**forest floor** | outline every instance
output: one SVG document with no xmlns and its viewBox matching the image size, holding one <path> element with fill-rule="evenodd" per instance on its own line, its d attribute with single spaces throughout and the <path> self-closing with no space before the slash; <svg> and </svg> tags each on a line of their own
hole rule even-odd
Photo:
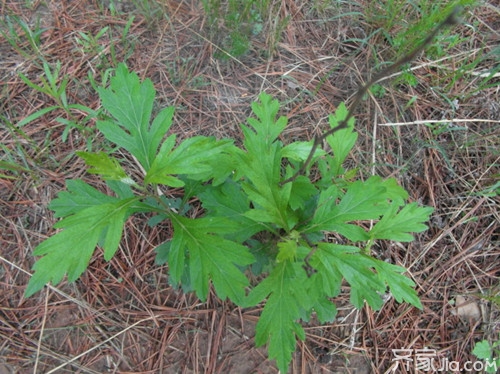
<svg viewBox="0 0 500 374">
<path fill-rule="evenodd" d="M 171 235 L 138 218 L 128 220 L 120 250 L 109 263 L 97 250 L 86 273 L 76 282 L 47 287 L 29 299 L 22 297 L 34 263 L 33 248 L 54 232 L 55 219 L 47 204 L 64 188 L 66 179 L 81 178 L 98 186 L 97 177 L 87 174 L 84 163 L 73 154 L 101 141 L 93 121 L 84 122 L 84 112 L 72 111 L 81 127 L 69 127 L 57 118 L 69 118 L 62 108 L 36 116 L 40 110 L 58 104 L 55 99 L 26 84 L 19 74 L 42 86 L 44 60 L 53 68 L 60 62 L 59 85 L 67 78 L 66 100 L 98 110 L 101 105 L 92 84 L 100 84 L 118 63 L 123 61 L 142 78 L 151 78 L 157 91 L 157 109 L 170 105 L 177 107 L 172 131 L 184 138 L 199 134 L 241 139 L 239 124 L 245 122 L 260 91 L 277 97 L 290 123 L 282 140 L 311 139 L 327 126 L 327 118 L 342 101 L 349 105 L 359 85 L 366 81 L 376 68 L 393 61 L 404 46 L 398 38 L 411 21 L 411 10 L 405 7 L 391 20 L 381 2 L 349 2 L 293 0 L 269 1 L 270 16 L 252 21 L 259 26 L 242 56 L 221 58 L 219 49 L 229 32 L 223 16 L 215 33 L 200 0 L 72 1 L 26 1 L 2 0 L 0 8 L 0 373 L 278 373 L 274 361 L 268 360 L 266 347 L 254 347 L 254 330 L 260 309 L 242 309 L 211 294 L 205 303 L 168 285 L 167 267 L 155 265 L 154 247 Z M 389 298 L 379 312 L 366 307 L 358 311 L 349 304 L 348 287 L 335 301 L 340 312 L 334 323 L 322 325 L 313 320 L 305 323 L 306 339 L 298 342 L 289 373 L 368 373 L 413 372 L 395 358 L 405 353 L 431 355 L 436 366 L 447 365 L 450 373 L 478 359 L 471 353 L 478 341 L 498 342 L 500 331 L 500 170 L 500 56 L 500 7 L 494 0 L 464 10 L 459 23 L 410 64 L 411 71 L 400 72 L 372 88 L 355 115 L 359 140 L 349 161 L 364 176 L 396 177 L 414 201 L 435 208 L 428 230 L 409 243 L 382 242 L 373 248 L 380 257 L 407 268 L 424 306 L 422 311 Z"/>
</svg>

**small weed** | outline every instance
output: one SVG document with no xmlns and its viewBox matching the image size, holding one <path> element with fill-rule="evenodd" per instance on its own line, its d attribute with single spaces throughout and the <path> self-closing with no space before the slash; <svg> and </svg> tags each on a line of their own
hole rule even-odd
<svg viewBox="0 0 500 374">
<path fill-rule="evenodd" d="M 148 25 L 156 25 L 159 20 L 168 15 L 166 11 L 162 6 L 160 1 L 148 0 L 132 0 L 133 3 L 138 11 L 145 19 Z"/>
<path fill-rule="evenodd" d="M 109 2 L 102 1 L 98 2 L 99 9 L 103 12 L 107 9 L 108 9 L 113 17 L 117 16 L 120 12 L 121 7 L 120 5 L 121 1 L 119 0 L 109 0 Z"/>
<path fill-rule="evenodd" d="M 383 41 L 389 43 L 391 54 L 385 58 L 390 61 L 397 59 L 422 42 L 428 33 L 435 25 L 442 21 L 451 10 L 460 7 L 470 7 L 476 4 L 477 0 L 456 0 L 444 3 L 427 0 L 416 3 L 410 1 L 396 0 L 380 0 L 371 2 L 365 12 L 365 18 L 368 24 L 381 36 Z M 456 34 L 452 34 L 448 31 L 443 31 L 426 49 L 426 56 L 430 59 L 439 59 L 449 55 L 456 46 L 467 42 L 467 37 Z M 414 73 L 408 69 L 408 64 L 402 67 L 402 73 L 393 81 L 394 86 L 400 84 L 414 87 L 418 84 L 418 80 Z M 434 85 L 440 85 L 437 81 Z"/>
<path fill-rule="evenodd" d="M 110 53 L 109 51 L 110 63 L 103 61 L 102 68 L 105 69 L 109 68 L 111 63 L 111 67 L 116 67 L 119 63 L 119 61 L 127 61 L 129 57 L 133 54 L 135 47 L 136 41 L 137 43 L 136 37 L 130 37 L 130 29 L 135 19 L 135 15 L 131 15 L 123 29 L 120 33 L 119 40 L 114 34 L 114 29 L 109 30 L 109 42 L 108 42 Z"/>
<path fill-rule="evenodd" d="M 380 98 L 382 97 L 386 94 L 386 90 L 384 86 L 379 84 L 375 84 L 371 87 L 370 91 L 374 96 Z"/>
<path fill-rule="evenodd" d="M 132 55 L 135 47 L 135 38 L 129 38 L 130 29 L 136 17 L 131 15 L 123 28 L 119 33 L 119 36 L 116 35 L 115 27 L 107 26 L 103 28 L 95 35 L 79 31 L 77 36 L 74 39 L 78 49 L 81 51 L 82 55 L 89 57 L 98 57 L 98 69 L 104 69 L 118 65 L 118 60 L 125 61 Z M 107 40 L 100 40 L 106 36 Z M 110 53 L 106 53 L 108 49 Z"/>
<path fill-rule="evenodd" d="M 400 57 L 419 44 L 424 40 L 430 30 L 437 24 L 441 22 L 452 10 L 459 6 L 461 7 L 472 6 L 476 3 L 476 0 L 456 0 L 444 3 L 429 0 L 419 1 L 417 5 L 413 2 L 398 0 L 381 0 L 371 2 L 365 13 L 366 21 L 381 33 L 391 46 L 396 58 Z M 446 55 L 449 49 L 459 43 L 461 36 L 445 31 L 436 38 L 435 42 L 429 45 L 426 51 L 430 58 L 437 59 Z"/>
<path fill-rule="evenodd" d="M 496 87 L 500 85 L 500 47 L 496 47 L 491 51 L 485 54 L 483 58 L 477 58 L 467 66 L 462 66 L 457 73 L 458 78 L 464 75 L 472 76 L 476 81 L 476 88 L 462 95 L 462 99 L 466 100 L 481 91 L 492 87 Z M 483 65 L 488 66 L 488 68 L 479 68 L 479 62 Z"/>
<path fill-rule="evenodd" d="M 87 77 L 91 86 L 94 91 L 97 91 L 97 87 L 101 86 L 106 86 L 114 70 L 113 68 L 107 68 L 109 69 L 99 71 L 100 75 L 96 78 L 91 70 L 88 72 Z"/>
<path fill-rule="evenodd" d="M 47 153 L 47 143 L 39 145 L 32 139 L 20 128 L 12 123 L 9 119 L 0 114 L 0 123 L 8 132 L 12 141 L 8 146 L 0 143 L 0 178 L 20 181 L 24 175 L 28 175 L 34 179 L 40 179 L 36 171 L 39 165 L 49 166 L 48 164 L 39 160 L 43 159 L 45 160 L 51 157 Z M 54 160 L 50 160 L 51 166 Z"/>
<path fill-rule="evenodd" d="M 0 143 L 0 149 L 3 155 L 0 161 L 0 171 L 5 171 L 0 173 L 0 179 L 18 179 L 22 173 L 29 173 L 31 170 L 30 166 L 26 164 L 21 166 L 19 158 L 14 156 L 14 152 L 10 149 L 9 149 L 4 145 Z"/>
<path fill-rule="evenodd" d="M 58 60 L 53 70 L 47 62 L 43 62 L 43 69 L 45 74 L 39 77 L 41 84 L 37 84 L 21 73 L 19 73 L 20 78 L 31 88 L 39 92 L 48 96 L 55 101 L 56 105 L 46 107 L 26 117 L 16 125 L 20 128 L 50 112 L 61 109 L 66 113 L 66 118 L 57 118 L 57 121 L 65 126 L 62 136 L 62 140 L 66 141 L 68 134 L 71 129 L 75 128 L 82 132 L 89 140 L 89 147 L 91 140 L 91 130 L 85 125 L 88 120 L 97 116 L 95 111 L 85 106 L 78 104 L 69 104 L 67 99 L 66 90 L 69 79 L 67 75 L 60 78 L 61 64 Z M 73 114 L 73 111 L 78 111 L 88 114 L 83 120 Z"/>
<path fill-rule="evenodd" d="M 170 81 L 173 86 L 178 87 L 183 86 L 192 89 L 197 89 L 207 85 L 208 84 L 203 76 L 195 74 L 195 72 L 198 62 L 198 60 L 191 56 L 187 57 L 188 58 L 178 56 L 166 63 L 166 67 L 168 75 Z"/>
<path fill-rule="evenodd" d="M 82 55 L 83 54 L 98 55 L 102 53 L 104 49 L 104 45 L 99 42 L 99 39 L 109 30 L 109 25 L 103 28 L 94 36 L 90 34 L 79 31 L 79 37 L 75 37 L 75 41 L 81 48 Z"/>
<path fill-rule="evenodd" d="M 161 19 L 168 16 L 166 1 L 151 0 L 109 0 L 99 5 L 103 12 L 105 7 L 108 9 L 113 17 L 125 14 L 133 13 L 144 18 L 145 22 L 149 29 L 155 29 Z"/>
<path fill-rule="evenodd" d="M 251 47 L 251 42 L 252 38 L 262 33 L 265 27 L 265 19 L 269 20 L 268 24 L 273 26 L 268 28 L 268 39 L 272 40 L 271 47 L 272 49 L 279 39 L 277 36 L 281 31 L 285 23 L 279 20 L 279 18 L 272 2 L 268 0 L 230 0 L 226 1 L 214 0 L 202 0 L 203 7 L 206 14 L 209 27 L 210 39 L 221 49 L 216 53 L 216 57 L 226 59 L 232 56 L 236 57 L 241 56 L 248 52 Z"/>
<path fill-rule="evenodd" d="M 488 340 L 483 340 L 475 344 L 474 348 L 472 353 L 479 359 L 485 360 L 484 365 L 484 369 L 486 373 L 497 373 L 500 368 L 500 339 L 492 343 L 488 342 Z"/>
<path fill-rule="evenodd" d="M 318 16 L 322 18 L 328 18 L 333 15 L 333 16 L 337 16 L 341 11 L 341 1 L 321 0 L 312 0 L 310 6 L 310 11 L 308 12 Z"/>
<path fill-rule="evenodd" d="M 450 133 L 457 131 L 466 131 L 469 129 L 466 127 L 462 126 L 458 126 L 454 124 L 450 121 L 451 122 L 445 122 L 441 121 L 439 122 L 426 124 L 427 127 L 431 129 L 431 132 L 434 137 L 437 137 L 443 134 Z"/>
<path fill-rule="evenodd" d="M 35 23 L 34 27 L 32 28 L 23 20 L 19 17 L 14 15 L 12 16 L 7 15 L 2 19 L 0 21 L 0 33 L 15 50 L 26 59 L 33 59 L 33 56 L 41 56 L 41 52 L 39 48 L 42 42 L 41 37 L 46 30 L 45 28 L 41 28 L 39 18 Z"/>
</svg>

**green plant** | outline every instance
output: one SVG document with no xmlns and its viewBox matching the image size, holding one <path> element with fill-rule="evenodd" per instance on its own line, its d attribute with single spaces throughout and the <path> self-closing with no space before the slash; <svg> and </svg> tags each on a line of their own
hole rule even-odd
<svg viewBox="0 0 500 374">
<path fill-rule="evenodd" d="M 29 173 L 30 169 L 27 167 L 19 164 L 18 160 L 13 156 L 13 152 L 4 145 L 0 143 L 0 148 L 2 151 L 3 156 L 0 159 L 0 179 L 18 179 L 21 173 Z M 5 173 L 2 172 L 5 171 Z"/>
<path fill-rule="evenodd" d="M 118 66 L 109 88 L 97 87 L 103 107 L 111 116 L 97 122 L 97 127 L 119 155 L 128 152 L 136 163 L 136 170 L 127 171 L 112 152 L 76 152 L 87 164 L 89 173 L 99 175 L 113 193 L 104 194 L 81 180 L 67 180 L 67 189 L 51 202 L 50 207 L 61 220 L 53 226 L 61 230 L 38 245 L 33 254 L 41 256 L 32 267 L 35 271 L 24 292 L 28 298 L 49 282 L 57 285 L 66 274 L 69 281 L 75 281 L 86 269 L 96 247 L 102 248 L 105 260 L 110 260 L 117 251 L 126 219 L 136 213 L 153 215 L 149 220 L 151 227 L 169 219 L 173 229 L 172 238 L 156 246 L 157 264 L 168 262 L 170 283 L 205 300 L 211 283 L 217 296 L 244 307 L 252 307 L 266 300 L 256 330 L 256 345 L 268 344 L 270 358 L 276 359 L 279 369 L 285 373 L 298 339 L 305 339 L 305 333 L 299 321 L 309 319 L 314 311 L 321 322 L 331 321 L 337 313 L 333 298 L 339 294 L 344 280 L 351 286 L 350 301 L 359 309 L 366 303 L 377 310 L 383 305 L 383 294 L 389 289 L 396 300 L 422 308 L 412 281 L 403 275 L 405 269 L 371 256 L 371 247 L 376 240 L 412 241 L 414 232 L 423 232 L 432 209 L 407 202 L 408 194 L 393 178 L 383 179 L 375 175 L 365 180 L 356 178 L 356 169 L 346 170 L 343 165 L 356 141 L 353 113 L 371 86 L 398 69 L 424 49 L 442 28 L 455 23 L 455 11 L 429 34 L 422 44 L 373 77 L 359 89 L 349 110 L 342 103 L 329 119 L 330 129 L 310 141 L 300 141 L 284 144 L 281 138 L 287 123 L 286 116 L 277 117 L 281 105 L 264 92 L 251 107 L 255 117 L 248 118 L 248 125 L 241 125 L 244 138 L 240 147 L 231 139 L 216 140 L 212 137 L 196 136 L 177 143 L 175 133 L 165 137 L 171 126 L 174 107 L 163 108 L 151 122 L 155 91 L 149 78 L 143 82 L 122 63 Z M 184 191 L 181 198 L 171 196 L 171 189 Z M 251 283 L 250 271 L 259 276 L 260 281 Z M 327 142 L 333 154 L 321 148 Z"/>
<path fill-rule="evenodd" d="M 31 140 L 27 134 L 10 122 L 6 116 L 0 115 L 0 122 L 5 129 L 6 129 L 13 140 L 13 141 L 9 148 L 8 145 L 0 144 L 1 153 L 0 154 L 0 179 L 19 179 L 23 173 L 30 173 L 29 157 L 23 145 L 28 144 L 30 148 L 35 150 L 37 152 L 39 151 L 38 146 Z"/>
<path fill-rule="evenodd" d="M 403 275 L 406 269 L 372 257 L 370 249 L 376 239 L 412 241 L 412 232 L 422 232 L 433 209 L 406 202 L 408 195 L 394 180 L 373 176 L 365 180 L 355 179 L 356 171 L 344 169 L 343 165 L 357 139 L 352 115 L 343 104 L 329 119 L 331 128 L 323 137 L 333 151 L 333 155 L 319 148 L 316 141 L 299 141 L 285 144 L 279 139 L 287 124 L 286 116 L 277 118 L 279 103 L 266 94 L 261 94 L 258 101 L 252 104 L 253 115 L 242 128 L 244 138 L 241 146 L 236 146 L 233 140 L 196 136 L 178 143 L 174 134 L 164 137 L 172 123 L 174 107 L 165 108 L 151 121 L 155 91 L 149 78 L 142 82 L 121 63 L 107 90 L 99 87 L 98 92 L 103 106 L 111 116 L 109 120 L 98 121 L 97 127 L 110 142 L 133 156 L 142 175 L 141 180 L 134 180 L 121 164 L 119 157 L 111 153 L 77 152 L 88 166 L 88 172 L 103 178 L 113 194 L 104 194 L 81 180 L 67 180 L 67 189 L 51 202 L 50 207 L 61 220 L 53 226 L 61 230 L 38 245 L 33 254 L 39 256 L 25 293 L 26 297 L 31 296 L 49 282 L 57 285 L 67 273 L 68 281 L 75 281 L 85 270 L 97 246 L 101 248 L 107 261 L 117 252 L 126 219 L 136 213 L 151 213 L 150 226 L 169 219 L 173 228 L 172 238 L 156 247 L 158 264 L 168 262 L 170 284 L 182 286 L 185 292 L 194 291 L 201 300 L 206 300 L 211 283 L 220 299 L 229 299 L 242 307 L 251 307 L 267 300 L 256 328 L 256 345 L 268 344 L 269 355 L 285 373 L 298 339 L 305 339 L 305 333 L 299 321 L 308 320 L 314 311 L 322 322 L 331 321 L 337 312 L 332 299 L 339 294 L 344 279 L 351 287 L 350 301 L 359 309 L 366 303 L 377 310 L 383 305 L 382 295 L 389 289 L 396 300 L 422 307 L 410 279 Z M 249 271 L 265 278 L 257 284 L 250 284 Z M 183 198 L 170 197 L 171 188 L 183 188 Z"/>
<path fill-rule="evenodd" d="M 437 2 L 429 0 L 421 1 L 417 3 L 411 1 L 397 0 L 379 0 L 370 3 L 366 10 L 365 15 L 369 24 L 378 29 L 393 48 L 391 49 L 398 58 L 412 50 L 415 45 L 419 44 L 427 37 L 429 30 L 433 29 L 435 25 L 443 21 L 454 8 L 461 7 L 470 7 L 476 4 L 478 0 L 455 0 L 447 2 Z M 460 36 L 445 31 L 429 45 L 427 53 L 430 57 L 436 59 L 442 57 L 447 54 L 447 50 L 455 45 Z"/>
<path fill-rule="evenodd" d="M 74 40 L 83 55 L 87 55 L 96 56 L 98 62 L 96 70 L 105 69 L 110 65 L 114 66 L 118 65 L 117 52 L 118 50 L 122 56 L 119 61 L 126 61 L 134 51 L 136 38 L 130 35 L 130 29 L 136 17 L 131 15 L 120 33 L 119 40 L 116 36 L 116 28 L 121 26 L 107 26 L 102 28 L 95 36 L 89 33 L 78 32 L 79 37 L 75 36 Z M 104 36 L 108 37 L 106 41 L 100 41 Z"/>
<path fill-rule="evenodd" d="M 195 57 L 191 56 L 187 57 L 176 56 L 165 63 L 165 65 L 171 84 L 176 87 L 182 87 L 190 89 L 197 89 L 209 85 L 209 84 L 201 74 L 196 74 L 196 69 L 199 63 L 199 62 Z"/>
<path fill-rule="evenodd" d="M 465 66 L 461 67 L 460 72 L 456 72 L 457 79 L 466 74 L 478 77 L 477 87 L 473 90 L 464 94 L 462 99 L 466 100 L 481 91 L 492 87 L 496 87 L 500 85 L 500 80 L 498 79 L 500 76 L 500 47 L 496 47 L 482 58 L 478 58 Z M 473 70 L 478 64 L 480 62 L 485 63 L 492 68 L 478 73 Z"/>
<path fill-rule="evenodd" d="M 238 57 L 247 53 L 251 46 L 251 39 L 260 34 L 264 28 L 265 18 L 274 17 L 273 4 L 268 0 L 230 0 L 226 1 L 216 0 L 202 0 L 203 7 L 206 14 L 210 32 L 210 39 L 221 49 L 216 52 L 216 56 L 220 58 Z M 279 34 L 287 21 L 280 21 L 274 18 L 271 23 L 275 26 L 269 28 L 275 31 L 268 30 L 270 34 Z M 270 35 L 274 44 L 278 41 L 276 35 Z M 275 45 L 270 46 L 271 50 Z"/>
<path fill-rule="evenodd" d="M 418 2 L 402 0 L 379 0 L 370 2 L 364 13 L 367 21 L 383 38 L 390 46 L 388 60 L 396 59 L 406 54 L 425 39 L 431 29 L 437 24 L 443 21 L 450 12 L 458 7 L 473 7 L 478 0 L 456 0 L 444 2 L 439 2 L 428 0 Z M 428 58 L 436 60 L 448 55 L 453 48 L 461 43 L 465 43 L 469 39 L 456 34 L 451 34 L 445 31 L 429 43 L 426 53 Z M 403 84 L 415 87 L 419 83 L 417 77 L 410 71 L 407 65 L 403 67 L 403 72 L 394 80 L 394 84 Z"/>
<path fill-rule="evenodd" d="M 103 28 L 94 36 L 89 33 L 85 33 L 81 31 L 78 31 L 79 37 L 75 37 L 75 41 L 82 49 L 82 54 L 88 54 L 97 55 L 103 52 L 104 46 L 99 43 L 99 39 L 108 32 L 109 26 Z"/>
<path fill-rule="evenodd" d="M 145 19 L 147 24 L 152 26 L 157 25 L 158 21 L 164 17 L 168 17 L 168 14 L 165 8 L 165 4 L 161 4 L 165 2 L 154 0 L 131 0 L 135 7 Z"/>
<path fill-rule="evenodd" d="M 19 54 L 28 59 L 33 58 L 33 52 L 37 55 L 42 55 L 39 48 L 41 44 L 41 36 L 47 29 L 40 27 L 40 19 L 37 19 L 33 29 L 23 20 L 17 16 L 13 15 L 12 16 L 6 15 L 0 22 L 0 33 L 7 41 Z M 25 41 L 27 41 L 31 50 L 27 50 Z M 21 34 L 19 31 L 20 28 Z"/>
<path fill-rule="evenodd" d="M 114 42 L 110 43 L 110 53 L 113 66 L 117 66 L 118 62 L 116 49 L 116 45 L 120 45 L 121 52 L 124 57 L 122 57 L 122 61 L 127 61 L 129 57 L 133 54 L 135 48 L 136 38 L 133 34 L 130 33 L 130 29 L 135 19 L 135 16 L 131 15 L 128 20 L 123 29 L 120 36 L 120 40 L 118 43 Z"/>
<path fill-rule="evenodd" d="M 66 114 L 67 118 L 57 118 L 56 120 L 65 126 L 62 136 L 63 141 L 65 141 L 69 132 L 72 128 L 76 128 L 81 131 L 84 135 L 90 135 L 89 128 L 84 125 L 89 120 L 97 116 L 95 111 L 87 107 L 80 104 L 69 104 L 66 95 L 66 88 L 69 81 L 67 76 L 60 78 L 61 64 L 58 60 L 53 70 L 45 60 L 42 67 L 46 76 L 40 76 L 41 84 L 36 84 L 23 74 L 19 73 L 20 78 L 31 88 L 50 97 L 55 101 L 56 105 L 46 107 L 35 112 L 21 120 L 17 125 L 20 128 L 31 122 L 52 111 L 62 109 Z M 78 111 L 89 114 L 83 120 L 79 120 L 73 113 L 73 111 Z"/>
<path fill-rule="evenodd" d="M 486 362 L 484 366 L 485 372 L 489 373 L 493 373 L 497 372 L 500 367 L 500 340 L 495 341 L 491 345 L 486 339 L 476 343 L 472 353 L 479 359 L 485 360 Z M 496 355 L 496 358 L 493 356 Z"/>
</svg>

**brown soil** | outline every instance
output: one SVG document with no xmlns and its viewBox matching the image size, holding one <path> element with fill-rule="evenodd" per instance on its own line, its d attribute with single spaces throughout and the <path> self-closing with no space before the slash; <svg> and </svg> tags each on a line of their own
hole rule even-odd
<svg viewBox="0 0 500 374">
<path fill-rule="evenodd" d="M 327 127 L 326 117 L 343 101 L 350 102 L 359 83 L 366 81 L 374 65 L 395 57 L 383 36 L 360 14 L 369 1 L 320 7 L 329 2 L 297 0 L 274 1 L 279 18 L 291 17 L 281 32 L 271 32 L 272 20 L 263 20 L 266 31 L 255 37 L 249 52 L 241 57 L 224 60 L 213 58 L 217 48 L 207 37 L 206 20 L 200 1 L 22 1 L 6 0 L 0 3 L 0 142 L 0 373 L 278 373 L 274 362 L 268 360 L 265 347 L 255 348 L 253 336 L 260 309 L 241 309 L 210 294 L 206 303 L 169 286 L 166 267 L 154 265 L 154 247 L 170 236 L 169 226 L 150 228 L 141 217 L 128 220 L 120 251 L 108 264 L 97 250 L 88 269 L 76 283 L 49 287 L 27 300 L 22 297 L 34 262 L 32 250 L 53 232 L 54 218 L 47 204 L 64 188 L 65 179 L 80 178 L 100 187 L 99 183 L 73 155 L 75 150 L 86 150 L 85 129 L 72 129 L 63 142 L 64 125 L 55 120 L 66 113 L 54 110 L 19 129 L 15 123 L 56 102 L 26 85 L 19 76 L 20 72 L 38 84 L 43 73 L 40 56 L 52 64 L 61 61 L 61 77 L 68 75 L 68 101 L 99 109 L 100 103 L 90 84 L 89 74 L 100 83 L 102 72 L 127 58 L 127 65 L 156 84 L 157 109 L 171 104 L 177 108 L 173 130 L 182 138 L 200 134 L 240 138 L 239 123 L 244 122 L 257 95 L 263 90 L 279 99 L 290 123 L 283 140 L 310 139 Z M 419 83 L 416 87 L 384 81 L 385 96 L 370 94 L 355 115 L 360 138 L 351 160 L 365 177 L 374 172 L 386 177 L 395 176 L 410 193 L 411 199 L 436 208 L 428 230 L 411 243 L 377 243 L 374 255 L 405 267 L 415 283 L 425 309 L 421 311 L 389 298 L 380 311 L 354 309 L 349 303 L 348 286 L 336 301 L 340 312 L 335 322 L 324 326 L 313 320 L 304 324 L 308 338 L 298 344 L 289 373 L 387 373 L 395 366 L 393 349 L 434 349 L 439 358 L 462 363 L 476 360 L 471 353 L 475 343 L 483 339 L 498 340 L 500 323 L 498 304 L 500 265 L 499 195 L 483 192 L 499 181 L 500 111 L 498 76 L 491 87 L 481 87 L 481 73 L 498 64 L 499 5 L 492 1 L 463 15 L 463 23 L 452 31 L 463 39 L 440 61 L 421 55 L 412 65 Z M 35 29 L 38 19 L 43 30 L 38 47 L 33 48 L 18 25 L 14 26 L 19 37 L 14 46 L 9 43 L 8 17 L 16 16 Z M 80 32 L 95 35 L 107 25 L 111 31 L 86 50 L 77 42 Z M 481 62 L 462 75 L 452 75 L 458 68 L 482 55 Z M 131 14 L 135 17 L 127 37 L 120 41 L 120 35 Z M 472 310 L 454 304 L 459 295 L 462 299 Z M 433 125 L 444 118 L 465 120 Z M 109 3 L 118 3 L 116 11 L 110 10 Z M 83 121 L 82 112 L 72 114 Z"/>
</svg>

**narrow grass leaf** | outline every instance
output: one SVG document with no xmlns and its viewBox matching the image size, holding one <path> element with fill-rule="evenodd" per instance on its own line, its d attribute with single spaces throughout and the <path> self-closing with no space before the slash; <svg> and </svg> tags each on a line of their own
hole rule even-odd
<svg viewBox="0 0 500 374">
<path fill-rule="evenodd" d="M 51 106 L 39 110 L 32 114 L 26 117 L 22 120 L 17 123 L 17 127 L 22 127 L 31 122 L 35 120 L 52 111 L 61 108 L 58 106 Z"/>
</svg>

